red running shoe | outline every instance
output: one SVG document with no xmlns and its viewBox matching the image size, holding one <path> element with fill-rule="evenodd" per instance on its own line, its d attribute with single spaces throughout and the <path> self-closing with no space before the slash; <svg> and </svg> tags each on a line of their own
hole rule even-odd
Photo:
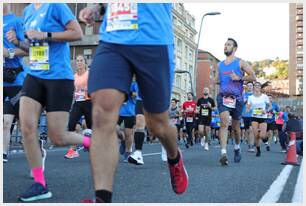
<svg viewBox="0 0 306 206">
<path fill-rule="evenodd" d="M 170 165 L 168 162 L 168 166 L 170 171 L 171 182 L 173 190 L 176 194 L 181 194 L 185 192 L 188 186 L 188 175 L 186 170 L 184 166 L 182 155 L 181 151 L 179 150 L 180 155 L 180 159 L 178 163 L 175 165 Z"/>
</svg>

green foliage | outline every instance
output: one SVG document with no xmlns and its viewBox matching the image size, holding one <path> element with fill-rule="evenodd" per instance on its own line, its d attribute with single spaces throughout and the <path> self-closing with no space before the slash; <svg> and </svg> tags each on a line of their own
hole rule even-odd
<svg viewBox="0 0 306 206">
<path fill-rule="evenodd" d="M 279 79 L 284 79 L 288 78 L 288 67 L 289 65 L 288 60 L 281 60 L 278 58 L 277 58 L 274 60 L 267 59 L 260 61 L 256 61 L 251 63 L 251 66 L 254 71 L 256 75 L 256 77 L 260 78 L 260 77 L 271 80 L 281 78 Z M 263 70 L 263 69 L 267 67 L 274 67 L 276 68 L 276 72 L 268 76 L 267 76 Z"/>
</svg>

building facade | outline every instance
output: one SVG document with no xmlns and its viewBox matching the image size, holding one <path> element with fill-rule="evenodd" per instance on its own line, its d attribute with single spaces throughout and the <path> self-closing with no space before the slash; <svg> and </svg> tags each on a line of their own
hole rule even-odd
<svg viewBox="0 0 306 206">
<path fill-rule="evenodd" d="M 199 50 L 198 54 L 197 67 L 198 67 L 197 71 L 196 80 L 196 94 L 197 98 L 199 98 L 203 96 L 203 88 L 207 86 L 210 90 L 210 94 L 213 99 L 216 99 L 217 93 L 218 93 L 219 85 L 215 84 L 214 81 L 216 78 L 218 66 L 218 64 L 220 60 L 210 53 L 206 51 L 200 50 Z"/>
<path fill-rule="evenodd" d="M 195 29 L 195 19 L 189 12 L 185 10 L 183 3 L 174 3 L 173 10 L 173 24 L 175 39 L 175 73 L 173 85 L 172 98 L 176 98 L 180 103 L 184 102 L 187 98 L 187 92 L 193 91 L 191 85 L 195 83 L 194 67 L 195 55 L 196 48 L 195 37 L 197 33 Z"/>
<path fill-rule="evenodd" d="M 296 3 L 289 3 L 289 37 L 290 41 L 289 56 L 289 92 L 290 96 L 295 95 L 303 95 L 303 3 L 294 4 Z"/>
</svg>

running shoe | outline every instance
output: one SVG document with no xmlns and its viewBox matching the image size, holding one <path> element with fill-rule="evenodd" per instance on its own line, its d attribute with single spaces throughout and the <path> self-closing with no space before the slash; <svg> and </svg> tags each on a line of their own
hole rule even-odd
<svg viewBox="0 0 306 206">
<path fill-rule="evenodd" d="M 125 141 L 123 140 L 121 140 L 119 151 L 121 155 L 124 155 L 125 151 Z"/>
<path fill-rule="evenodd" d="M 165 149 L 162 145 L 161 148 L 162 146 L 161 157 L 162 161 L 166 162 L 167 160 L 167 154 Z"/>
<path fill-rule="evenodd" d="M 45 188 L 42 184 L 38 183 L 34 183 L 27 191 L 19 196 L 19 200 L 25 202 L 29 202 L 37 200 L 45 199 L 50 198 L 52 197 L 52 193 L 48 191 L 47 185 Z"/>
<path fill-rule="evenodd" d="M 249 147 L 247 151 L 248 152 L 254 153 L 255 152 L 255 148 L 253 147 Z"/>
<path fill-rule="evenodd" d="M 143 165 L 144 163 L 142 153 L 140 150 L 136 150 L 133 154 L 128 157 L 128 162 L 134 164 L 139 165 Z"/>
<path fill-rule="evenodd" d="M 3 163 L 7 163 L 8 161 L 8 155 L 7 154 L 3 154 Z"/>
<path fill-rule="evenodd" d="M 186 170 L 184 166 L 182 154 L 179 149 L 180 157 L 180 159 L 178 163 L 174 165 L 170 165 L 168 162 L 169 172 L 170 170 L 171 183 L 173 190 L 176 194 L 181 194 L 185 192 L 188 186 L 188 175 Z"/>
<path fill-rule="evenodd" d="M 228 165 L 228 161 L 227 156 L 226 154 L 222 154 L 220 160 L 219 161 L 221 164 L 221 166 L 227 166 Z"/>
<path fill-rule="evenodd" d="M 261 156 L 261 152 L 259 151 L 256 152 L 256 157 L 260 157 Z"/>
<path fill-rule="evenodd" d="M 71 159 L 79 157 L 79 155 L 78 151 L 76 151 L 71 148 L 70 148 L 67 153 L 67 154 L 63 156 L 67 159 Z"/>
<path fill-rule="evenodd" d="M 200 143 L 203 148 L 205 144 L 204 138 L 206 137 L 201 138 L 201 139 Z"/>
<path fill-rule="evenodd" d="M 204 150 L 209 151 L 209 147 L 208 143 L 205 143 L 204 148 Z"/>
<path fill-rule="evenodd" d="M 104 201 L 99 198 L 95 198 L 97 199 L 85 199 L 80 202 L 82 203 L 106 203 Z"/>
<path fill-rule="evenodd" d="M 270 146 L 268 145 L 266 145 L 266 150 L 269 151 L 270 151 Z"/>
<path fill-rule="evenodd" d="M 240 149 L 236 149 L 238 150 L 234 150 L 234 162 L 238 163 L 239 161 L 240 163 L 241 157 L 241 153 Z"/>
<path fill-rule="evenodd" d="M 130 155 L 130 153 L 129 152 L 125 152 L 123 156 L 123 161 L 124 163 L 128 163 L 128 159 Z"/>
</svg>

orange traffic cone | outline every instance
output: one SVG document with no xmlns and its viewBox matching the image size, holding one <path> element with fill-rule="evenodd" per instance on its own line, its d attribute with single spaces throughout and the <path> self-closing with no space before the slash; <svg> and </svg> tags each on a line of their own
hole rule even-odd
<svg viewBox="0 0 306 206">
<path fill-rule="evenodd" d="M 297 163 L 296 147 L 296 134 L 295 132 L 291 132 L 290 135 L 290 141 L 288 147 L 289 145 L 289 150 L 288 150 L 286 159 L 285 160 L 282 164 L 286 165 L 288 164 L 292 165 L 299 166 L 298 161 Z"/>
</svg>

